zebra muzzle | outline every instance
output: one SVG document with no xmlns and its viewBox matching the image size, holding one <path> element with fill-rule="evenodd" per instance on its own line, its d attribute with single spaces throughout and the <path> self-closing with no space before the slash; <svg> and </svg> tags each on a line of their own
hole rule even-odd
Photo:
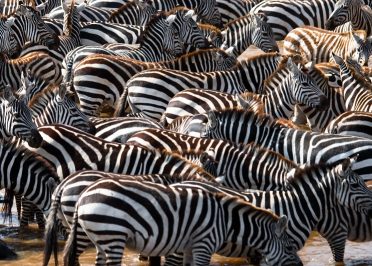
<svg viewBox="0 0 372 266">
<path fill-rule="evenodd" d="M 31 130 L 31 135 L 27 140 L 28 145 L 33 148 L 39 148 L 41 146 L 43 139 L 38 130 L 34 129 Z"/>
</svg>

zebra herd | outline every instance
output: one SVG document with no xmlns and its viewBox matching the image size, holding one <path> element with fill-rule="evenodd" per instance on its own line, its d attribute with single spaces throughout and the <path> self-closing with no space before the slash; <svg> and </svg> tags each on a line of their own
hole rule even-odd
<svg viewBox="0 0 372 266">
<path fill-rule="evenodd" d="M 97 250 L 95 265 L 121 265 L 124 249 L 129 248 L 150 259 L 150 265 L 160 265 L 159 257 L 164 256 L 164 265 L 209 265 L 212 254 L 262 261 L 270 265 L 303 265 L 298 253 L 314 229 L 328 241 L 335 263 L 343 263 L 346 240 L 362 242 L 372 240 L 372 192 L 367 185 L 372 178 L 372 93 L 372 0 L 92 0 L 79 3 L 53 0 L 24 2 L 9 0 L 1 7 L 0 34 L 0 186 L 6 190 L 4 208 L 8 213 L 15 195 L 20 226 L 25 227 L 36 218 L 39 228 L 45 230 L 45 245 L 43 265 L 48 265 L 51 255 L 58 264 L 57 243 L 63 230 L 67 237 L 63 257 L 65 265 L 77 265 L 81 254 L 92 244 Z M 243 54 L 252 44 L 262 51 L 249 57 Z"/>
</svg>

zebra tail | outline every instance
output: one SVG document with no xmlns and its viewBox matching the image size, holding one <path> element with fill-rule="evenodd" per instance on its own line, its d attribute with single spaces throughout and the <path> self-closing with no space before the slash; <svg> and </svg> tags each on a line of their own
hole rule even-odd
<svg viewBox="0 0 372 266">
<path fill-rule="evenodd" d="M 54 200 L 50 211 L 48 217 L 45 230 L 45 238 L 44 253 L 43 266 L 47 266 L 49 262 L 51 256 L 52 250 L 54 255 L 55 265 L 58 265 L 58 227 L 57 210 L 59 209 L 60 205 L 61 193 L 57 193 L 55 200 Z"/>
<path fill-rule="evenodd" d="M 118 103 L 117 103 L 115 108 L 114 117 L 124 117 L 126 114 L 126 110 L 128 107 L 128 102 L 127 98 L 128 94 L 128 88 L 126 85 L 122 94 L 119 99 Z"/>
<path fill-rule="evenodd" d="M 3 221 L 9 220 L 10 224 L 12 222 L 12 218 L 11 211 L 13 203 L 14 193 L 14 191 L 10 189 L 5 189 L 5 194 L 4 194 L 2 210 L 1 211 L 3 215 L 4 219 Z"/>
<path fill-rule="evenodd" d="M 76 264 L 76 257 L 77 243 L 76 239 L 78 222 L 78 207 L 75 207 L 75 211 L 74 213 L 73 220 L 70 233 L 66 242 L 64 252 L 64 265 L 67 266 L 75 266 Z"/>
</svg>

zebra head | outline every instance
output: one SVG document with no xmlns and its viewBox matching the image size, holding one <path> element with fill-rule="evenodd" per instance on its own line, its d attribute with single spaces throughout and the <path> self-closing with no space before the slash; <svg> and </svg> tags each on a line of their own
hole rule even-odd
<svg viewBox="0 0 372 266">
<path fill-rule="evenodd" d="M 185 8 L 179 9 L 177 7 L 177 11 L 175 13 L 175 19 L 173 25 L 177 30 L 181 40 L 186 44 L 191 45 L 196 48 L 205 48 L 209 47 L 209 43 L 205 36 L 199 28 L 196 22 L 196 15 L 194 10 L 189 10 Z"/>
<path fill-rule="evenodd" d="M 259 48 L 263 51 L 266 52 L 275 52 L 273 51 L 279 52 L 279 48 L 274 38 L 274 35 L 272 29 L 270 25 L 267 21 L 267 19 L 266 15 L 262 13 L 257 13 L 259 14 L 252 14 L 251 33 L 252 44 Z"/>
<path fill-rule="evenodd" d="M 293 242 L 292 238 L 287 234 L 288 219 L 286 216 L 282 216 L 278 218 L 276 222 L 271 224 L 271 241 L 267 241 L 266 245 L 267 245 L 266 249 L 268 250 L 264 258 L 265 262 L 269 265 L 282 265 L 280 266 L 289 265 L 303 265 L 299 257 L 296 252 L 297 251 Z"/>
<path fill-rule="evenodd" d="M 31 7 L 21 4 L 17 10 L 14 14 L 15 22 L 12 28 L 14 30 L 18 45 L 22 46 L 28 41 L 42 44 L 47 46 L 51 49 L 56 49 L 59 45 L 59 40 L 58 36 L 49 29 L 42 19 L 38 11 Z"/>
<path fill-rule="evenodd" d="M 9 55 L 11 56 L 15 54 L 19 51 L 19 47 L 16 41 L 14 34 L 14 32 L 11 27 L 13 26 L 15 21 L 14 17 L 9 17 L 11 18 L 7 19 L 3 17 L 3 18 L 0 19 L 0 43 L 1 41 L 0 48 L 0 53 L 4 53 Z"/>
<path fill-rule="evenodd" d="M 352 59 L 356 60 L 359 64 L 363 66 L 364 65 L 368 62 L 369 58 L 372 54 L 372 38 L 371 36 L 367 38 L 364 40 L 359 36 L 355 34 L 353 34 L 353 38 L 354 38 L 356 44 L 354 52 L 351 55 Z"/>
<path fill-rule="evenodd" d="M 139 20 L 139 25 L 146 25 L 150 20 L 152 16 L 153 15 L 157 13 L 157 11 L 155 7 L 153 5 L 151 0 L 137 0 L 137 5 L 139 9 L 139 14 L 138 14 L 140 21 Z"/>
<path fill-rule="evenodd" d="M 230 47 L 226 49 L 221 49 L 217 50 L 214 58 L 213 59 L 216 63 L 217 66 L 220 66 L 215 70 L 224 70 L 229 69 L 233 67 L 237 64 L 238 61 L 236 56 L 234 54 L 235 47 L 233 46 Z"/>
<path fill-rule="evenodd" d="M 319 110 L 324 110 L 329 107 L 328 99 L 310 75 L 306 73 L 300 69 L 299 64 L 298 66 L 293 62 L 291 58 L 288 58 L 287 65 L 290 72 L 288 79 L 288 84 L 291 84 L 292 94 L 293 98 L 296 102 L 301 103 Z"/>
<path fill-rule="evenodd" d="M 339 0 L 336 4 L 334 10 L 326 22 L 325 26 L 327 30 L 334 30 L 336 27 L 341 25 L 347 22 L 352 20 L 352 18 L 358 14 L 358 11 L 364 3 L 362 0 Z"/>
<path fill-rule="evenodd" d="M 30 146 L 35 148 L 40 147 L 42 142 L 42 138 L 35 125 L 32 119 L 31 112 L 30 110 L 24 102 L 17 99 L 14 94 L 10 86 L 6 86 L 4 90 L 3 95 L 0 99 L 1 113 L 2 134 L 4 138 L 10 138 L 11 136 L 15 136 L 27 141 Z"/>
<path fill-rule="evenodd" d="M 356 160 L 357 156 L 353 158 L 347 158 L 335 168 L 335 173 L 338 178 L 340 183 L 337 188 L 337 197 L 341 205 L 349 207 L 359 212 L 367 214 L 372 218 L 372 191 L 368 189 L 363 179 L 351 169 Z"/>
<path fill-rule="evenodd" d="M 166 18 L 165 23 L 166 23 L 163 27 L 163 41 L 162 39 L 163 44 L 163 48 L 167 53 L 176 57 L 180 56 L 183 52 L 183 47 L 179 33 L 177 29 L 173 25 L 176 18 L 176 16 L 175 15 L 171 15 Z"/>
</svg>

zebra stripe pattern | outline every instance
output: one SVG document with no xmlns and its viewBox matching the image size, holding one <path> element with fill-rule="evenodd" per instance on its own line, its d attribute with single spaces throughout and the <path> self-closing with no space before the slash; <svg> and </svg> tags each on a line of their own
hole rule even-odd
<svg viewBox="0 0 372 266">
<path fill-rule="evenodd" d="M 5 19 L 4 17 L 0 19 L 0 53 L 9 54 L 7 55 L 13 56 L 19 49 L 18 45 L 14 37 L 14 33 L 11 28 L 14 23 L 14 18 Z"/>
<path fill-rule="evenodd" d="M 259 209 L 234 197 L 217 195 L 200 190 L 184 189 L 178 189 L 158 184 L 129 181 L 101 180 L 91 185 L 82 193 L 76 205 L 73 224 L 69 238 L 65 248 L 65 265 L 74 265 L 76 258 L 73 253 L 75 247 L 74 243 L 77 231 L 82 229 L 98 248 L 96 263 L 107 263 L 120 264 L 126 242 L 132 240 L 137 244 L 133 247 L 144 255 L 165 255 L 182 251 L 185 255 L 185 262 L 194 265 L 208 265 L 211 257 L 224 241 L 232 241 L 253 246 L 266 256 L 266 260 L 269 265 L 283 265 L 288 262 L 296 262 L 300 261 L 297 255 L 288 247 L 291 243 L 288 239 L 285 229 L 287 221 L 286 217 L 279 218 L 270 212 L 263 209 Z M 104 240 L 103 230 L 109 230 L 115 235 L 116 249 L 106 248 L 112 244 Z M 112 196 L 105 196 L 105 193 L 99 193 L 100 201 L 96 201 L 90 196 L 102 189 L 113 192 Z M 232 227 L 232 220 L 248 225 L 240 228 Z M 104 202 L 109 203 L 110 210 L 104 213 L 101 204 Z M 110 219 L 110 224 L 100 222 L 101 218 Z M 122 228 L 118 230 L 114 229 L 117 223 L 123 224 Z M 109 213 L 121 214 L 116 216 L 115 221 Z M 247 236 L 240 240 L 236 240 L 238 235 Z M 94 229 L 89 226 L 93 220 L 96 227 Z M 165 230 L 171 223 L 173 230 Z M 172 201 L 172 212 L 168 207 Z M 194 211 L 190 212 L 191 203 Z M 178 204 L 174 206 L 174 198 Z M 179 217 L 188 217 L 185 220 Z M 145 233 L 140 235 L 139 230 Z M 186 243 L 194 243 L 190 246 Z"/>
</svg>

